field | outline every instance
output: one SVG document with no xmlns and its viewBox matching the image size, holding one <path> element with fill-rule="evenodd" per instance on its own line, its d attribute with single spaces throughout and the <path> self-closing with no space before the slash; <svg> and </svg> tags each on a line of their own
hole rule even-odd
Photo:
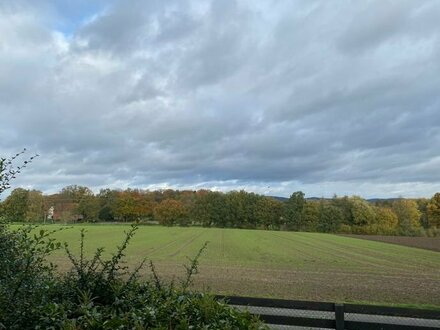
<svg viewBox="0 0 440 330">
<path fill-rule="evenodd" d="M 169 228 L 157 226 L 145 226 L 140 227 L 128 249 L 126 259 L 129 265 L 134 265 L 145 256 L 154 261 L 161 275 L 167 279 L 183 274 L 183 264 L 188 261 L 186 257 L 195 255 L 206 240 L 210 243 L 200 260 L 200 274 L 195 276 L 195 287 L 221 294 L 242 295 L 325 301 L 350 301 L 376 303 L 440 306 L 440 253 L 436 252 L 392 244 L 327 234 L 228 229 L 184 228 Z M 124 231 L 130 227 L 122 225 L 90 225 L 86 227 L 86 249 L 89 256 L 98 247 L 103 246 L 108 253 L 114 251 L 124 237 Z M 68 242 L 77 253 L 80 225 L 55 234 L 59 240 Z M 67 259 L 61 251 L 52 257 L 62 271 L 68 268 Z M 151 276 L 148 268 L 143 271 L 144 276 Z M 55 224 L 47 228 L 57 228 Z"/>
<path fill-rule="evenodd" d="M 420 248 L 440 252 L 440 237 L 415 237 L 393 236 L 369 235 L 345 235 L 351 237 L 364 239 L 378 241 L 388 243 L 397 244 L 406 246 Z"/>
</svg>

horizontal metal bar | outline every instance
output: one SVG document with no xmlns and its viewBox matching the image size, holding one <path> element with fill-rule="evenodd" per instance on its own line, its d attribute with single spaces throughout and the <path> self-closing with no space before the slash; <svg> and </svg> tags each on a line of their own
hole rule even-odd
<svg viewBox="0 0 440 330">
<path fill-rule="evenodd" d="M 376 315 L 395 316 L 415 318 L 430 319 L 440 319 L 440 311 L 421 309 L 408 308 L 396 307 L 380 306 L 368 305 L 348 304 L 344 304 L 344 309 L 345 313 L 352 313 L 361 314 Z"/>
<path fill-rule="evenodd" d="M 307 327 L 326 328 L 335 328 L 336 324 L 334 320 L 322 319 L 318 319 L 302 317 L 281 316 L 275 315 L 271 315 L 262 314 L 258 315 L 261 320 L 268 324 L 280 325 L 299 326 Z"/>
<path fill-rule="evenodd" d="M 373 323 L 367 322 L 349 321 L 345 321 L 344 326 L 346 330 L 439 330 L 440 328 L 436 327 L 428 327 L 412 325 L 391 324 L 385 323 Z"/>
</svg>

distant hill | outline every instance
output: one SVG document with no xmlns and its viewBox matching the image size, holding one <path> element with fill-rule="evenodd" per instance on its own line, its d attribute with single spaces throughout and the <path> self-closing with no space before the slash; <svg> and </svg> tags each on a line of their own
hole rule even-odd
<svg viewBox="0 0 440 330">
<path fill-rule="evenodd" d="M 284 202 L 288 200 L 289 199 L 285 197 L 275 196 L 266 196 L 272 198 L 279 201 Z"/>
</svg>

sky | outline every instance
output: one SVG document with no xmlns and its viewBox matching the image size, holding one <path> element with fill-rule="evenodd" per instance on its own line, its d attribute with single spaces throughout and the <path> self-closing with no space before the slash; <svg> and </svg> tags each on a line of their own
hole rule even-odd
<svg viewBox="0 0 440 330">
<path fill-rule="evenodd" d="M 86 185 L 96 192 L 101 188 L 184 189 L 245 190 L 268 195 L 286 196 L 301 189 L 307 196 L 358 195 L 366 198 L 409 197 L 429 197 L 440 190 L 440 7 L 438 0 L 317 1 L 303 0 L 270 1 L 262 0 L 173 1 L 2 0 L 0 4 L 0 155 L 7 157 L 27 147 L 26 156 L 41 155 L 14 181 L 13 185 L 53 193 L 70 184 Z"/>
</svg>

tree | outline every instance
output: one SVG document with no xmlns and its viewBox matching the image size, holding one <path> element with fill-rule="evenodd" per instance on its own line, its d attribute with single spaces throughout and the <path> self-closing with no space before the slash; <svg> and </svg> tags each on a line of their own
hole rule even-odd
<svg viewBox="0 0 440 330">
<path fill-rule="evenodd" d="M 257 195 L 253 193 L 248 193 L 243 190 L 239 191 L 232 191 L 226 194 L 225 204 L 227 212 L 227 218 L 226 226 L 230 227 L 245 228 L 256 228 L 256 220 L 254 212 L 255 210 L 255 205 L 258 199 Z"/>
<path fill-rule="evenodd" d="M 4 203 L 4 214 L 5 218 L 9 221 L 18 221 L 22 222 L 26 220 L 26 216 L 28 209 L 28 205 L 29 191 L 25 189 L 21 188 L 15 188 L 7 198 Z"/>
<path fill-rule="evenodd" d="M 392 208 L 398 219 L 399 230 L 402 235 L 417 235 L 421 227 L 420 222 L 420 218 L 421 214 L 417 207 L 417 203 L 413 200 L 403 199 L 399 199 L 395 201 L 394 200 Z"/>
<path fill-rule="evenodd" d="M 321 200 L 319 206 L 319 221 L 317 227 L 318 231 L 323 232 L 331 233 L 332 232 L 337 232 L 342 222 L 341 220 L 343 217 L 342 211 L 337 207 L 331 204 Z"/>
<path fill-rule="evenodd" d="M 114 212 L 117 219 L 125 221 L 125 222 L 130 221 L 134 221 L 139 219 L 139 213 L 136 204 L 136 200 L 129 189 L 125 191 L 118 192 L 118 196 Z"/>
<path fill-rule="evenodd" d="M 260 197 L 256 203 L 255 208 L 255 218 L 257 223 L 262 226 L 266 229 L 279 229 L 281 223 L 281 219 L 283 214 L 283 203 L 273 198 L 267 197 Z"/>
<path fill-rule="evenodd" d="M 341 223 L 348 226 L 352 226 L 354 222 L 352 211 L 352 202 L 350 197 L 346 196 L 342 197 L 337 197 L 336 195 L 331 199 L 331 204 L 339 208 L 342 213 Z"/>
<path fill-rule="evenodd" d="M 26 214 L 25 218 L 27 222 L 31 222 L 40 221 L 44 220 L 45 215 L 44 204 L 44 198 L 42 192 L 37 190 L 32 190 L 28 192 L 28 197 Z"/>
<path fill-rule="evenodd" d="M 220 192 L 206 191 L 199 191 L 196 195 L 194 204 L 190 211 L 191 217 L 195 222 L 207 227 L 213 226 L 224 227 L 226 226 L 226 220 L 228 216 L 228 210 L 226 207 L 226 198 L 224 194 Z"/>
<path fill-rule="evenodd" d="M 436 193 L 431 199 L 427 205 L 427 209 L 428 223 L 430 227 L 435 227 L 440 228 L 440 193 Z"/>
<path fill-rule="evenodd" d="M 300 228 L 298 228 L 302 231 L 316 231 L 320 217 L 320 212 L 319 203 L 317 202 L 311 201 L 307 201 L 304 205 L 301 217 L 301 221 Z"/>
<path fill-rule="evenodd" d="M 101 189 L 97 196 L 99 203 L 99 209 L 98 216 L 100 220 L 105 221 L 115 221 L 115 213 L 116 205 L 118 197 L 118 191 L 109 189 Z"/>
<path fill-rule="evenodd" d="M 154 212 L 155 219 L 162 225 L 171 226 L 177 224 L 184 226 L 189 223 L 188 218 L 188 211 L 181 202 L 176 200 L 170 199 L 163 200 L 155 209 Z"/>
<path fill-rule="evenodd" d="M 100 210 L 99 201 L 94 195 L 84 194 L 80 199 L 77 208 L 77 213 L 81 215 L 83 220 L 87 222 L 94 222 L 98 220 L 99 210 Z"/>
<path fill-rule="evenodd" d="M 305 203 L 304 193 L 302 191 L 298 191 L 293 193 L 285 204 L 285 211 L 284 216 L 286 223 L 288 227 L 295 230 L 299 230 L 300 227 L 302 214 Z"/>
<path fill-rule="evenodd" d="M 376 215 L 376 223 L 372 226 L 370 234 L 393 235 L 397 233 L 398 225 L 398 218 L 391 208 L 385 207 L 376 207 L 374 208 Z"/>
<path fill-rule="evenodd" d="M 358 196 L 350 197 L 351 210 L 352 218 L 352 229 L 354 233 L 362 233 L 367 234 L 370 226 L 374 224 L 376 215 L 372 206 L 366 201 Z"/>
<path fill-rule="evenodd" d="M 429 199 L 424 198 L 420 198 L 416 200 L 416 201 L 418 209 L 421 213 L 420 222 L 423 228 L 428 229 L 431 227 L 428 217 L 428 206 L 431 200 Z"/>
<path fill-rule="evenodd" d="M 61 191 L 61 195 L 66 198 L 70 199 L 71 201 L 75 203 L 79 203 L 81 199 L 85 196 L 93 196 L 93 193 L 88 187 L 76 185 L 71 185 L 64 187 Z"/>
</svg>

